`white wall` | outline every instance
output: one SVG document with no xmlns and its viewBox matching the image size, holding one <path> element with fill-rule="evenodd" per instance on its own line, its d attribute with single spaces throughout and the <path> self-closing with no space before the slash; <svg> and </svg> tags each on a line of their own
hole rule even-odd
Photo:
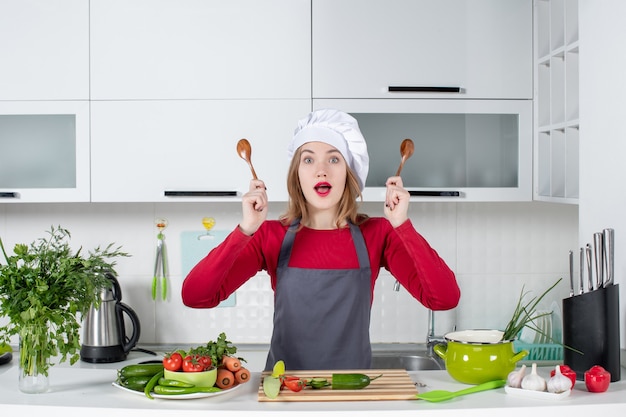
<svg viewBox="0 0 626 417">
<path fill-rule="evenodd" d="M 139 313 L 142 326 L 141 343 L 189 344 L 213 339 L 223 330 L 234 343 L 268 343 L 270 339 L 273 295 L 266 274 L 259 274 L 237 292 L 237 306 L 207 310 L 194 310 L 184 307 L 180 300 L 180 288 L 182 281 L 180 236 L 183 231 L 203 231 L 201 220 L 205 215 L 217 219 L 216 230 L 232 230 L 240 220 L 241 212 L 239 203 L 208 204 L 192 203 L 166 204 L 0 204 L 0 234 L 8 250 L 16 243 L 28 243 L 44 235 L 44 231 L 57 223 L 71 231 L 73 245 L 88 249 L 114 242 L 121 245 L 133 257 L 120 259 L 117 268 L 124 301 Z M 484 328 L 503 328 L 511 314 L 523 285 L 537 295 L 562 276 L 563 282 L 547 301 L 545 307 L 549 306 L 552 300 L 559 302 L 568 293 L 567 252 L 577 244 L 578 209 L 575 205 L 536 203 L 413 203 L 409 211 L 414 224 L 457 274 L 462 292 L 461 302 L 457 310 L 459 329 Z M 427 310 L 403 291 L 393 292 L 394 279 L 383 273 L 377 284 L 371 328 L 373 342 L 426 342 Z M 150 294 L 157 231 L 153 223 L 156 217 L 166 217 L 170 226 L 164 231 L 169 252 L 171 292 L 168 301 L 151 301 Z M 381 204 L 367 203 L 362 210 L 371 215 L 382 215 Z M 270 217 L 277 218 L 284 206 L 276 204 L 271 207 Z"/>
<path fill-rule="evenodd" d="M 580 246 L 591 241 L 593 233 L 607 227 L 615 228 L 615 282 L 620 284 L 621 311 L 620 315 L 622 348 L 626 347 L 626 293 L 624 277 L 626 273 L 626 187 L 624 183 L 626 176 L 626 127 L 624 123 L 626 119 L 626 50 L 624 46 L 626 31 L 623 19 L 626 14 L 626 2 L 619 0 L 579 0 L 580 56 L 580 166 L 579 240 Z"/>
</svg>

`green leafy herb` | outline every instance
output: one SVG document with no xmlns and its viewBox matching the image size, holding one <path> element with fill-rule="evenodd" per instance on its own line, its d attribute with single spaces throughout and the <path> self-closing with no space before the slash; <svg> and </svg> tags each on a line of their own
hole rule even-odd
<svg viewBox="0 0 626 417">
<path fill-rule="evenodd" d="M 560 278 L 542 294 L 538 297 L 536 296 L 527 301 L 525 299 L 529 292 L 525 292 L 523 286 L 516 307 L 510 320 L 504 331 L 502 340 L 513 340 L 517 337 L 519 333 L 524 327 L 528 327 L 542 334 L 543 334 L 542 330 L 533 325 L 535 320 L 540 317 L 551 314 L 551 313 L 536 314 L 536 308 L 540 301 L 563 279 Z M 551 335 L 547 335 L 551 338 Z"/>
<path fill-rule="evenodd" d="M 197 354 L 210 356 L 213 364 L 219 366 L 222 362 L 223 355 L 232 356 L 237 352 L 237 347 L 227 340 L 224 332 L 219 334 L 217 341 L 210 341 L 204 346 L 200 346 L 193 349 L 188 353 L 193 354 Z M 246 361 L 242 358 L 237 358 L 242 361 Z"/>
<path fill-rule="evenodd" d="M 47 231 L 47 238 L 40 238 L 29 245 L 16 243 L 12 257 L 8 255 L 0 238 L 0 248 L 7 264 L 0 264 L 0 316 L 7 316 L 10 322 L 0 328 L 0 343 L 7 342 L 12 335 L 19 335 L 24 349 L 20 353 L 20 364 L 28 376 L 32 370 L 47 376 L 50 358 L 60 355 L 60 363 L 69 359 L 72 365 L 79 359 L 80 343 L 80 329 L 82 317 L 92 305 L 99 306 L 101 291 L 111 285 L 105 273 L 113 273 L 114 258 L 128 255 L 111 244 L 104 248 L 97 247 L 86 256 L 81 255 L 82 248 L 75 252 L 69 247 L 71 236 L 69 231 L 58 226 Z"/>
</svg>

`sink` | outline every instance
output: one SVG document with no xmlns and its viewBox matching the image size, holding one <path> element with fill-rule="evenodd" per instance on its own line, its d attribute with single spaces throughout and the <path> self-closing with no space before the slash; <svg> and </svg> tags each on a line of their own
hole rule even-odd
<svg viewBox="0 0 626 417">
<path fill-rule="evenodd" d="M 426 354 L 422 355 L 406 354 L 394 354 L 386 352 L 384 353 L 373 353 L 371 369 L 406 369 L 407 371 L 428 370 L 442 370 L 446 368 L 435 358 Z"/>
</svg>

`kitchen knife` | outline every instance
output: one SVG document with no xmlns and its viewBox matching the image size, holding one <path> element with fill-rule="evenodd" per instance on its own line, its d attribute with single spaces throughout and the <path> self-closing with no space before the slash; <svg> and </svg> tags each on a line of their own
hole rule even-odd
<svg viewBox="0 0 626 417">
<path fill-rule="evenodd" d="M 585 254 L 585 249 L 581 247 L 580 249 L 579 262 L 580 271 L 579 272 L 579 286 L 578 295 L 583 294 L 584 290 L 584 276 Z"/>
<path fill-rule="evenodd" d="M 593 278 L 592 257 L 592 249 L 590 244 L 588 243 L 586 246 L 586 256 L 588 275 L 588 291 L 592 291 L 593 289 Z M 581 289 L 583 285 L 581 281 Z"/>
<path fill-rule="evenodd" d="M 600 232 L 596 232 L 594 235 L 594 254 L 596 273 L 596 282 L 593 289 L 597 289 L 603 286 L 604 274 L 604 255 L 603 234 Z"/>
<path fill-rule="evenodd" d="M 574 269 L 573 271 L 574 265 L 573 256 L 573 252 L 571 249 L 569 252 L 569 268 L 570 288 L 570 297 L 574 296 Z"/>
<path fill-rule="evenodd" d="M 606 278 L 603 283 L 603 286 L 606 287 L 613 284 L 614 278 L 614 229 L 610 228 L 603 229 L 604 251 L 604 259 L 606 274 Z"/>
</svg>

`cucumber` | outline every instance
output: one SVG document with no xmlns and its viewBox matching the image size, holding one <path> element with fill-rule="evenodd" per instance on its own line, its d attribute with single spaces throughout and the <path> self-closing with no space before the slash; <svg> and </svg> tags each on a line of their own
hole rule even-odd
<svg viewBox="0 0 626 417">
<path fill-rule="evenodd" d="M 119 370 L 118 371 L 118 377 L 122 379 L 126 379 L 131 377 L 148 376 L 148 377 L 153 376 L 164 369 L 162 364 L 134 364 L 132 365 L 128 365 Z"/>
<path fill-rule="evenodd" d="M 314 389 L 320 389 L 330 385 L 326 378 L 322 378 L 316 377 L 311 379 L 308 383 L 308 385 L 312 387 Z"/>
<path fill-rule="evenodd" d="M 179 387 L 160 385 L 156 385 L 153 389 L 153 393 L 160 395 L 179 395 L 199 393 L 212 393 L 219 392 L 222 390 L 217 387 Z"/>
<path fill-rule="evenodd" d="M 333 374 L 331 383 L 332 389 L 343 390 L 349 390 L 362 389 L 366 387 L 374 380 L 382 376 L 382 374 L 372 378 L 364 374 Z"/>
<path fill-rule="evenodd" d="M 145 376 L 139 376 L 137 377 L 131 377 L 124 379 L 118 379 L 118 383 L 122 386 L 129 389 L 142 392 L 149 381 L 153 377 Z"/>
</svg>

